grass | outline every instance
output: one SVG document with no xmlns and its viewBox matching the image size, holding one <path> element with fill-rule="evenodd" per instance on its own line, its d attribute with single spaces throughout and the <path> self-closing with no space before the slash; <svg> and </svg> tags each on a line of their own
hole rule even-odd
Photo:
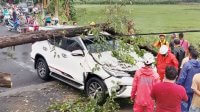
<svg viewBox="0 0 200 112">
<path fill-rule="evenodd" d="M 188 1 L 182 0 L 83 0 L 85 1 L 81 0 L 73 0 L 76 2 L 74 3 L 85 4 L 105 4 L 114 3 L 118 3 L 122 2 L 128 4 L 174 4 L 187 2 Z M 200 2 L 197 0 L 191 0 L 189 2 Z"/>
<path fill-rule="evenodd" d="M 188 4 L 184 4 L 180 5 L 128 5 L 124 7 L 132 14 L 128 15 L 135 21 L 135 26 L 139 33 L 161 32 L 173 31 L 186 30 L 196 29 L 200 29 L 200 4 L 194 4 L 186 5 Z M 105 7 L 110 7 L 107 5 L 76 5 L 77 15 L 77 20 L 79 24 L 84 25 L 88 24 L 93 21 L 98 22 L 102 22 L 106 21 L 105 11 Z M 192 43 L 200 43 L 200 33 L 185 33 L 185 38 L 191 42 Z"/>
</svg>

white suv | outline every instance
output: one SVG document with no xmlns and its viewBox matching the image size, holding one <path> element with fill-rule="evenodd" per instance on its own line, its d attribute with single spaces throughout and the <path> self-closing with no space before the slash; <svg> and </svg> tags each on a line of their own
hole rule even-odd
<svg viewBox="0 0 200 112">
<path fill-rule="evenodd" d="M 69 38 L 56 38 L 34 43 L 32 46 L 31 58 L 35 60 L 35 67 L 40 78 L 46 80 L 53 77 L 66 83 L 79 89 L 84 90 L 88 96 L 96 96 L 99 92 L 104 98 L 108 93 L 110 96 L 113 87 L 119 86 L 116 91 L 117 97 L 124 97 L 122 98 L 130 97 L 131 93 L 133 77 L 135 72 L 139 67 L 123 63 L 118 60 L 112 56 L 112 52 L 107 46 L 103 46 L 94 41 L 97 40 L 91 35 L 83 38 L 80 36 Z M 108 46 L 113 49 L 117 47 L 116 40 L 111 37 L 107 35 L 105 39 Z M 140 59 L 133 53 L 136 58 Z M 100 51 L 100 56 L 99 54 Z"/>
</svg>

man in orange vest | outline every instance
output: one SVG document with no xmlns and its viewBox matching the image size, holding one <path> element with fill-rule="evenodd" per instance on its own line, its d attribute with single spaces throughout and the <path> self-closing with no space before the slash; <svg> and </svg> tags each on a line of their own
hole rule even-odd
<svg viewBox="0 0 200 112">
<path fill-rule="evenodd" d="M 166 36 L 164 34 L 160 34 L 159 37 L 160 40 L 155 42 L 153 45 L 154 47 L 159 48 L 163 45 L 165 45 L 169 47 L 169 44 L 166 40 Z"/>
</svg>

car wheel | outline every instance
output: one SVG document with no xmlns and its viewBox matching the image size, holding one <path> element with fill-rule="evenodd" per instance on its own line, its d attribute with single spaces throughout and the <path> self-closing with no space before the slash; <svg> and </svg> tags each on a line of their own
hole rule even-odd
<svg viewBox="0 0 200 112">
<path fill-rule="evenodd" d="M 106 98 L 106 93 L 107 89 L 106 86 L 102 80 L 98 78 L 94 77 L 92 78 L 91 78 L 86 82 L 86 86 L 85 91 L 86 89 L 86 94 L 88 97 L 97 98 L 99 104 L 101 104 L 105 102 Z"/>
<path fill-rule="evenodd" d="M 36 67 L 38 76 L 42 79 L 45 80 L 49 80 L 50 78 L 49 74 L 50 72 L 48 66 L 46 62 L 43 58 L 38 58 L 36 62 Z"/>
</svg>

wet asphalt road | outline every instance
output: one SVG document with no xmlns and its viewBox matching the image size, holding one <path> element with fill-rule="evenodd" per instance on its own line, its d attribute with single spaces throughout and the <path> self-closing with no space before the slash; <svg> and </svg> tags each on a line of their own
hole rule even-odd
<svg viewBox="0 0 200 112">
<path fill-rule="evenodd" d="M 27 45 L 23 45 L 17 46 L 14 48 L 9 47 L 9 48 L 0 49 L 0 72 L 3 72 L 10 73 L 12 77 L 13 87 L 9 89 L 4 88 L 0 88 L 0 92 L 6 91 L 12 89 L 27 86 L 34 84 L 38 84 L 43 83 L 45 82 L 39 78 L 34 68 L 33 67 L 33 63 L 30 56 L 31 48 L 31 44 L 25 44 Z M 5 36 L 5 37 L 2 38 L 6 38 L 6 34 L 7 35 L 14 35 L 15 33 L 7 31 L 6 27 L 0 26 L 0 37 Z"/>
</svg>

